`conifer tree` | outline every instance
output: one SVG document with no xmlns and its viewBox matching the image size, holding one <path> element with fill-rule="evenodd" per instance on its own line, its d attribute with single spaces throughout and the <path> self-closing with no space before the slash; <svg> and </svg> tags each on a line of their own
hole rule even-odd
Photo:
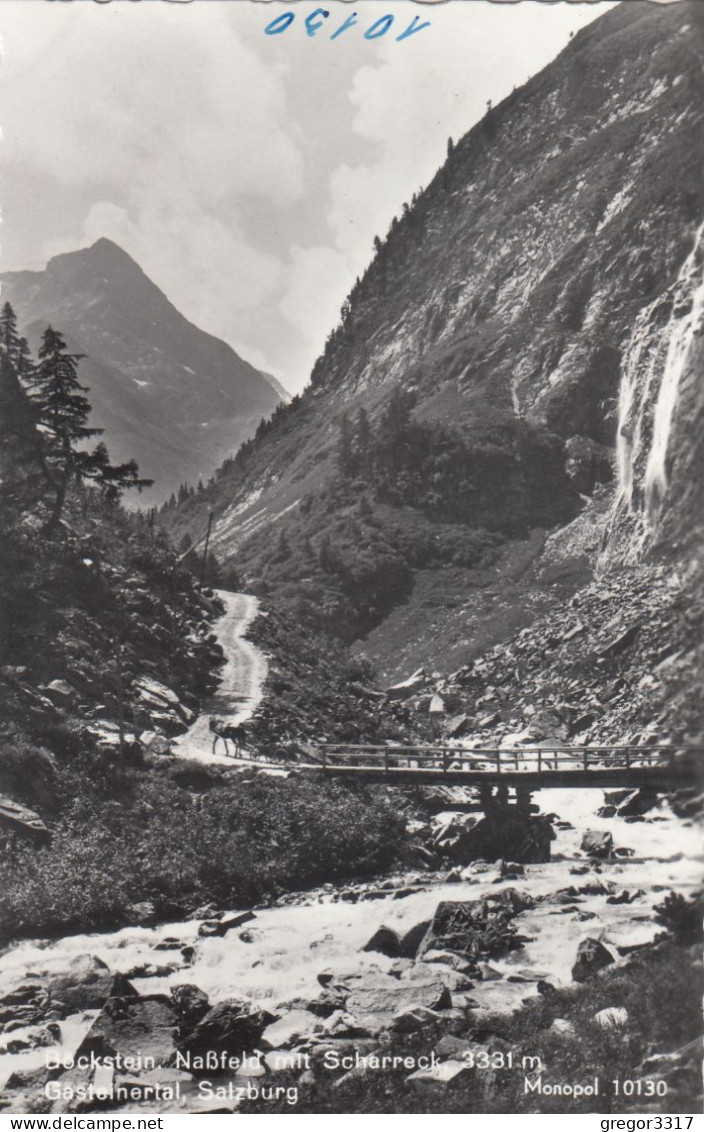
<svg viewBox="0 0 704 1132">
<path fill-rule="evenodd" d="M 38 431 L 36 414 L 19 380 L 15 365 L 4 351 L 0 351 L 0 527 L 5 538 L 10 528 L 24 511 L 35 506 L 39 502 L 49 483 L 41 435 Z"/>
<path fill-rule="evenodd" d="M 280 530 L 278 540 L 276 554 L 276 558 L 280 561 L 286 561 L 290 558 L 291 552 L 289 541 L 284 530 Z"/>
<path fill-rule="evenodd" d="M 0 347 L 4 353 L 17 368 L 20 346 L 20 338 L 17 332 L 16 316 L 14 310 L 9 302 L 5 302 L 0 313 Z"/>
<path fill-rule="evenodd" d="M 51 534 L 59 524 L 71 480 L 94 480 L 105 488 L 108 499 L 117 500 L 125 488 L 149 486 L 152 481 L 139 477 L 137 464 L 133 459 L 121 465 L 111 465 L 106 446 L 102 442 L 91 452 L 81 446 L 88 440 L 101 434 L 103 430 L 88 425 L 91 407 L 85 394 L 89 391 L 79 382 L 77 370 L 82 355 L 68 353 L 66 345 L 60 334 L 49 327 L 44 333 L 39 353 L 39 363 L 32 376 L 33 398 L 46 443 L 46 462 L 55 495 L 54 503 L 45 530 Z"/>
<path fill-rule="evenodd" d="M 21 336 L 18 341 L 16 366 L 18 374 L 26 381 L 30 380 L 34 370 L 34 366 L 28 342 L 25 336 Z"/>
<path fill-rule="evenodd" d="M 345 480 L 354 476 L 355 464 L 352 428 L 347 414 L 343 414 L 339 423 L 339 433 L 336 457 L 339 473 Z"/>
<path fill-rule="evenodd" d="M 356 417 L 354 433 L 354 444 L 359 475 L 363 478 L 367 478 L 372 473 L 372 432 L 368 415 L 364 406 L 360 406 Z"/>
<path fill-rule="evenodd" d="M 333 572 L 335 568 L 335 559 L 332 550 L 330 538 L 326 533 L 322 537 L 319 545 L 318 558 L 320 568 L 325 572 Z"/>
</svg>

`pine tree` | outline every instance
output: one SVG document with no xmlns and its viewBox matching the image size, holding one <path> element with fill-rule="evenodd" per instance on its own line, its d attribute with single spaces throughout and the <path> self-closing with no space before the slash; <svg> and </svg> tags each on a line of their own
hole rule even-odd
<svg viewBox="0 0 704 1132">
<path fill-rule="evenodd" d="M 360 514 L 365 520 L 373 517 L 374 512 L 368 497 L 366 494 L 361 494 L 359 501 L 359 510 Z"/>
<path fill-rule="evenodd" d="M 289 541 L 284 530 L 280 530 L 278 539 L 275 560 L 285 562 L 290 558 L 291 552 Z"/>
<path fill-rule="evenodd" d="M 32 376 L 31 383 L 39 423 L 45 435 L 46 464 L 55 494 L 54 504 L 45 528 L 51 534 L 59 524 L 71 480 L 94 480 L 105 489 L 108 500 L 116 501 L 124 489 L 131 487 L 142 488 L 154 482 L 139 477 L 137 464 L 134 460 L 118 465 L 111 465 L 107 448 L 101 441 L 92 452 L 82 447 L 86 440 L 101 434 L 103 430 L 88 425 L 91 407 L 85 394 L 89 391 L 78 380 L 77 368 L 82 355 L 70 354 L 60 334 L 49 327 L 44 333 L 39 353 L 39 363 Z"/>
<path fill-rule="evenodd" d="M 325 533 L 321 539 L 319 546 L 318 557 L 319 565 L 322 570 L 327 573 L 335 572 L 335 558 L 333 553 L 329 536 Z"/>
<path fill-rule="evenodd" d="M 110 502 L 117 502 L 124 490 L 131 488 L 141 489 L 152 485 L 153 480 L 140 477 L 137 462 L 133 459 L 117 465 L 112 465 L 106 446 L 101 441 L 92 453 L 78 453 L 77 473 L 79 478 L 94 480 L 104 489 L 106 499 Z"/>
<path fill-rule="evenodd" d="M 42 439 L 37 429 L 37 416 L 19 380 L 15 367 L 7 354 L 0 352 L 0 527 L 5 538 L 9 529 L 23 512 L 36 506 L 50 485 L 44 455 Z"/>
<path fill-rule="evenodd" d="M 411 411 L 415 405 L 416 399 L 414 394 L 404 390 L 399 386 L 395 386 L 392 391 L 380 422 L 380 429 L 385 439 L 389 440 L 394 443 L 404 438 L 408 431 L 411 418 Z"/>
<path fill-rule="evenodd" d="M 29 381 L 34 371 L 34 366 L 27 338 L 23 336 L 18 339 L 16 366 L 18 373 L 25 381 Z"/>
<path fill-rule="evenodd" d="M 15 365 L 19 369 L 17 365 L 20 348 L 20 338 L 17 331 L 16 315 L 10 303 L 6 302 L 3 306 L 0 315 L 0 347 L 4 353 Z"/>
<path fill-rule="evenodd" d="M 368 478 L 373 471 L 372 464 L 373 460 L 372 449 L 372 432 L 368 415 L 364 406 L 360 406 L 356 416 L 354 432 L 354 444 L 358 468 L 358 474 L 363 478 Z"/>
<path fill-rule="evenodd" d="M 415 395 L 396 386 L 392 391 L 378 425 L 375 446 L 377 453 L 377 462 L 387 474 L 396 474 L 406 464 L 411 444 L 412 419 L 411 413 L 416 401 Z"/>
<path fill-rule="evenodd" d="M 343 414 L 339 422 L 339 434 L 336 455 L 336 460 L 339 473 L 345 479 L 351 478 L 355 471 L 355 463 L 352 428 L 347 414 Z"/>
</svg>

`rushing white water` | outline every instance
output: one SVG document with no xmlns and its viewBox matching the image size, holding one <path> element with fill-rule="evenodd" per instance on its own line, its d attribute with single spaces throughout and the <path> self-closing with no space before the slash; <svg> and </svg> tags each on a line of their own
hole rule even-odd
<svg viewBox="0 0 704 1132">
<path fill-rule="evenodd" d="M 632 549 L 637 554 L 657 522 L 668 486 L 668 459 L 672 450 L 680 384 L 688 363 L 693 338 L 701 327 L 704 308 L 704 227 L 702 223 L 673 288 L 641 311 L 636 320 L 624 361 L 620 391 L 617 442 L 618 491 L 611 525 L 610 538 L 625 516 L 635 519 L 638 527 Z M 662 317 L 669 306 L 669 317 Z"/>
<path fill-rule="evenodd" d="M 193 983 L 208 993 L 212 1003 L 235 995 L 270 1005 L 320 992 L 316 974 L 329 967 L 338 975 L 385 973 L 393 962 L 381 955 L 360 950 L 382 922 L 401 931 L 431 917 L 440 900 L 472 900 L 497 891 L 495 869 L 464 882 L 436 884 L 397 900 L 391 892 L 382 899 L 352 903 L 336 900 L 331 892 L 313 893 L 304 903 L 258 910 L 243 940 L 236 928 L 222 938 L 198 938 L 198 920 L 166 925 L 153 929 L 130 927 L 117 932 L 71 936 L 51 943 L 26 941 L 11 948 L 0 958 L 0 983 L 5 991 L 44 974 L 65 972 L 77 956 L 94 955 L 106 962 L 113 972 L 127 974 L 142 993 L 162 992 L 179 983 Z M 539 904 L 516 919 L 516 926 L 530 941 L 519 950 L 491 963 L 505 976 L 520 973 L 528 982 L 478 982 L 470 994 L 484 1008 L 513 1010 L 525 996 L 535 992 L 535 979 L 545 976 L 555 985 L 568 983 L 580 939 L 599 936 L 611 948 L 648 942 L 660 930 L 652 919 L 652 908 L 670 888 L 686 893 L 701 885 L 702 849 L 700 832 L 690 824 L 677 821 L 664 801 L 649 822 L 630 824 L 619 818 L 598 820 L 593 815 L 604 799 L 598 790 L 551 790 L 535 796 L 544 811 L 556 811 L 575 828 L 558 832 L 550 864 L 527 866 L 525 877 L 509 883 L 537 897 L 596 879 L 643 892 L 632 904 L 609 905 L 606 893 L 576 898 L 580 911 L 594 914 L 584 922 L 555 904 Z M 603 864 L 601 872 L 575 876 L 568 871 L 576 862 L 587 863 L 577 850 L 586 827 L 612 831 L 616 845 L 633 848 L 636 856 Z M 61 1055 L 70 1056 L 89 1027 L 95 1012 L 86 1012 L 62 1023 Z M 44 1064 L 45 1050 L 32 1050 L 0 1058 L 0 1082 L 14 1069 L 29 1069 Z M 131 973 L 146 963 L 163 965 L 171 960 L 178 969 L 161 977 L 145 978 Z M 197 949 L 191 965 L 182 960 L 179 947 L 190 943 Z M 173 950 L 157 950 L 155 946 L 171 938 L 177 943 Z"/>
<path fill-rule="evenodd" d="M 213 631 L 226 656 L 226 663 L 221 672 L 218 690 L 204 708 L 203 712 L 185 734 L 174 741 L 173 750 L 178 756 L 202 762 L 232 766 L 233 760 L 225 755 L 222 742 L 218 743 L 218 753 L 213 754 L 213 735 L 209 729 L 209 718 L 214 716 L 234 725 L 242 723 L 249 719 L 260 703 L 267 669 L 264 655 L 243 637 L 246 631 L 258 613 L 258 600 L 251 595 L 217 591 L 225 606 L 225 611 L 215 624 Z"/>
<path fill-rule="evenodd" d="M 701 328 L 704 309 L 704 223 L 698 231 L 694 247 L 684 265 L 677 284 L 675 302 L 667 334 L 668 349 L 654 412 L 652 440 L 645 470 L 644 482 L 646 510 L 651 523 L 659 513 L 668 484 L 667 459 L 681 378 L 687 363 L 694 334 Z"/>
<path fill-rule="evenodd" d="M 658 354 L 653 346 L 651 330 L 653 307 L 647 306 L 637 317 L 625 361 L 619 394 L 619 404 L 617 442 L 618 503 L 625 502 L 629 510 L 633 510 L 634 464 L 634 453 L 639 450 L 641 441 L 642 407 L 648 398 Z"/>
</svg>

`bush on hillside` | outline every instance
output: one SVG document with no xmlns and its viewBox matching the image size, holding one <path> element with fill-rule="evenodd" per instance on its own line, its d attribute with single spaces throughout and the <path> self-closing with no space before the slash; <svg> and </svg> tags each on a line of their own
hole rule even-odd
<svg viewBox="0 0 704 1132">
<path fill-rule="evenodd" d="M 399 863 L 403 857 L 405 822 L 396 800 L 367 789 L 293 778 L 286 781 L 260 776 L 250 778 L 210 772 L 210 788 L 194 792 L 177 782 L 183 766 L 140 772 L 90 763 L 64 776 L 64 794 L 74 794 L 57 825 L 51 845 L 38 850 L 7 837 L 0 863 L 0 919 L 3 941 L 29 935 L 50 935 L 115 926 L 128 920 L 130 904 L 150 900 L 161 918 L 184 916 L 210 901 L 223 908 L 248 906 L 284 892 L 321 884 L 369 877 Z"/>
</svg>

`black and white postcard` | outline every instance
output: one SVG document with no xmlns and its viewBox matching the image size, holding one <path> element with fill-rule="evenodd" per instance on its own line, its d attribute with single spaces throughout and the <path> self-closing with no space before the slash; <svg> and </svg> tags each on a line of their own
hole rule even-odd
<svg viewBox="0 0 704 1132">
<path fill-rule="evenodd" d="M 139 1116 L 150 1129 L 178 1114 L 593 1114 L 595 1127 L 689 1129 L 701 1109 L 704 870 L 704 4 L 699 0 L 322 0 L 2 0 L 0 206 L 0 1114 L 86 1119 Z"/>
</svg>

